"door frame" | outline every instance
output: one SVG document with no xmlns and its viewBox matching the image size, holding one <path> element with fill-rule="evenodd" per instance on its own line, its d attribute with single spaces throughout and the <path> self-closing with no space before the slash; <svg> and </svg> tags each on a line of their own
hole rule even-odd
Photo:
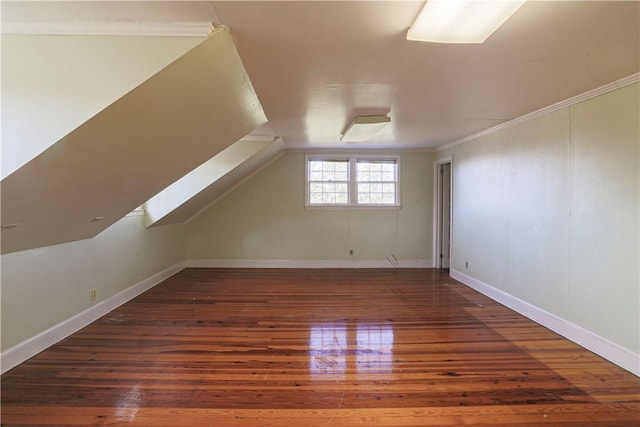
<svg viewBox="0 0 640 427">
<path fill-rule="evenodd" d="M 453 157 L 449 156 L 441 159 L 437 159 L 434 163 L 434 200 L 433 207 L 434 211 L 433 218 L 433 255 L 432 260 L 434 268 L 440 268 L 440 261 L 439 257 L 440 251 L 440 237 L 441 232 L 440 227 L 442 196 L 442 176 L 440 173 L 440 166 L 448 163 L 451 165 L 450 170 L 450 193 L 449 244 L 450 248 L 449 259 L 449 267 L 451 270 L 453 262 L 452 255 L 453 242 L 451 240 L 453 224 L 453 205 L 454 183 L 454 178 Z"/>
</svg>

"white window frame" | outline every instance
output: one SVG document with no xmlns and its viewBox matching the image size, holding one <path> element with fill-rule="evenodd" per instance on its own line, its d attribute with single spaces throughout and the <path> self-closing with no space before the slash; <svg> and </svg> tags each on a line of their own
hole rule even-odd
<svg viewBox="0 0 640 427">
<path fill-rule="evenodd" d="M 339 154 L 323 154 L 305 154 L 305 209 L 314 210 L 399 210 L 401 207 L 401 155 L 375 155 Z M 349 190 L 349 197 L 348 204 L 310 204 L 309 160 L 347 160 L 349 163 L 348 180 Z M 396 164 L 396 201 L 394 205 L 374 204 L 357 204 L 357 164 L 358 160 L 363 161 L 370 161 L 393 160 Z"/>
</svg>

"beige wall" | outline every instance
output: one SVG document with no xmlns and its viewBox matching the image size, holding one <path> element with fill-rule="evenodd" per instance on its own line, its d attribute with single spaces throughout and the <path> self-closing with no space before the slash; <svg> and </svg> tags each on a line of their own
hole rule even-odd
<svg viewBox="0 0 640 427">
<path fill-rule="evenodd" d="M 2 35 L 2 177 L 8 175 L 81 124 L 199 43 L 201 38 L 104 36 L 8 36 Z M 85 309 L 123 290 L 184 259 L 184 238 L 181 225 L 148 231 L 143 228 L 143 216 L 129 216 L 120 220 L 93 239 L 1 255 L 1 347 L 3 351 L 79 313 Z M 97 300 L 92 302 L 90 296 L 91 288 L 97 289 Z"/>
<path fill-rule="evenodd" d="M 306 210 L 304 206 L 304 188 L 305 158 L 304 153 L 290 152 L 281 157 L 233 192 L 188 224 L 187 259 L 302 260 L 379 260 L 386 263 L 385 256 L 392 252 L 399 261 L 419 260 L 431 263 L 433 199 L 433 153 L 417 152 L 403 152 L 401 159 L 402 208 L 398 210 Z M 350 248 L 355 252 L 349 256 Z"/>
<path fill-rule="evenodd" d="M 1 175 L 3 179 L 87 120 L 201 42 L 204 38 L 120 36 L 62 36 L 2 35 L 1 41 L 2 53 L 2 144 Z"/>
<path fill-rule="evenodd" d="M 610 340 L 636 353 L 640 351 L 640 333 L 639 148 L 640 144 L 639 119 L 639 87 L 638 83 L 545 115 L 439 153 L 438 158 L 453 156 L 454 174 L 452 268 L 459 271 Z"/>
<path fill-rule="evenodd" d="M 1 304 L 1 347 L 4 351 L 106 299 L 183 260 L 185 250 L 183 225 L 166 226 L 145 230 L 142 215 L 125 217 L 95 238 L 70 243 L 6 254 L 1 256 L 1 279 L 2 283 Z M 94 287 L 97 291 L 97 299 L 91 302 L 91 291 Z"/>
</svg>

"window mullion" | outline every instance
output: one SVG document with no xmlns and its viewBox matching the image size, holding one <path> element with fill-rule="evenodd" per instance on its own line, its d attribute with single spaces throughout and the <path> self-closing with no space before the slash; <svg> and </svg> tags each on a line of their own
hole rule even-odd
<svg viewBox="0 0 640 427">
<path fill-rule="evenodd" d="M 349 204 L 352 206 L 357 205 L 357 161 L 355 157 L 351 157 L 350 160 L 349 184 L 350 190 L 350 197 Z"/>
</svg>

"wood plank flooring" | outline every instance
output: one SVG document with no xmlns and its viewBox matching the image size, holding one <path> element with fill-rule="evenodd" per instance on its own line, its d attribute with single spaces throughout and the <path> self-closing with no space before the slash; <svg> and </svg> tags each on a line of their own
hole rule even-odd
<svg viewBox="0 0 640 427">
<path fill-rule="evenodd" d="M 640 379 L 462 285 L 435 269 L 297 270 L 187 269 L 2 376 L 2 426 L 95 426 L 99 425 L 178 426 L 440 426 L 463 425 L 640 426 Z"/>
</svg>

